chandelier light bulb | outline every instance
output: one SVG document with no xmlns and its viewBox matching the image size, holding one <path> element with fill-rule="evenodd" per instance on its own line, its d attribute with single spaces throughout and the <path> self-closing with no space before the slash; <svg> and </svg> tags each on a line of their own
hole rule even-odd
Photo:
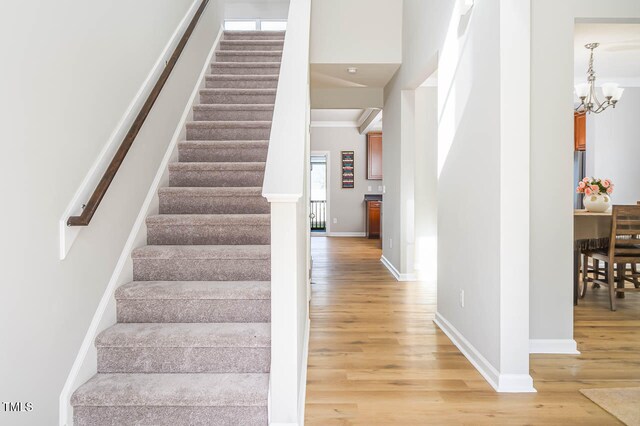
<svg viewBox="0 0 640 426">
<path fill-rule="evenodd" d="M 584 98 L 588 97 L 590 88 L 589 84 L 585 83 L 581 84 L 579 84 L 575 86 L 575 91 L 578 98 Z"/>
<path fill-rule="evenodd" d="M 617 91 L 619 85 L 615 83 L 607 83 L 602 86 L 602 92 L 604 97 L 609 99 L 613 98 L 613 97 Z"/>
<path fill-rule="evenodd" d="M 623 88 L 616 88 L 614 93 L 612 97 L 612 100 L 616 102 L 620 100 L 622 96 L 625 89 Z"/>
</svg>

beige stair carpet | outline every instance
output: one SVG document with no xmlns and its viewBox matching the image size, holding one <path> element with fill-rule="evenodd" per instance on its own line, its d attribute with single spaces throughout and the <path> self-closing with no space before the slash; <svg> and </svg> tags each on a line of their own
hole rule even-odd
<svg viewBox="0 0 640 426">
<path fill-rule="evenodd" d="M 147 217 L 147 245 L 133 250 L 133 281 L 116 290 L 117 323 L 96 337 L 98 374 L 76 390 L 72 398 L 75 425 L 244 425 L 264 425 L 268 423 L 267 405 L 271 347 L 270 324 L 270 206 L 261 195 L 285 32 L 261 31 L 240 32 L 226 31 L 200 93 L 200 103 L 194 107 L 193 121 L 186 123 L 186 140 L 178 143 L 178 161 L 168 166 L 169 186 L 159 189 L 159 214 Z"/>
</svg>

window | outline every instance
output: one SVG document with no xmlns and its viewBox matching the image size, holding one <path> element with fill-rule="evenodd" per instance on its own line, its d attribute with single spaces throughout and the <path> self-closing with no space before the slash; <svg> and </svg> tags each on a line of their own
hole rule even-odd
<svg viewBox="0 0 640 426">
<path fill-rule="evenodd" d="M 260 29 L 266 31 L 282 31 L 286 30 L 287 22 L 288 21 L 280 20 L 262 20 L 261 23 Z"/>
<path fill-rule="evenodd" d="M 237 31 L 250 30 L 258 30 L 258 21 L 254 20 L 225 20 L 224 26 L 225 30 L 233 30 Z"/>
<path fill-rule="evenodd" d="M 253 31 L 257 30 L 272 31 L 282 31 L 286 30 L 287 20 L 272 20 L 250 19 L 229 19 L 224 21 L 224 30 L 239 31 Z"/>
</svg>

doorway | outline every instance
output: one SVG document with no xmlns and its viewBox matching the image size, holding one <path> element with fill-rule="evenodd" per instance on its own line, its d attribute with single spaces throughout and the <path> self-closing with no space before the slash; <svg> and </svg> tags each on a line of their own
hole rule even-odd
<svg viewBox="0 0 640 426">
<path fill-rule="evenodd" d="M 313 236 L 325 236 L 328 232 L 328 225 L 327 220 L 329 208 L 328 191 L 329 184 L 328 180 L 329 152 L 311 152 L 310 179 L 310 230 Z"/>
</svg>

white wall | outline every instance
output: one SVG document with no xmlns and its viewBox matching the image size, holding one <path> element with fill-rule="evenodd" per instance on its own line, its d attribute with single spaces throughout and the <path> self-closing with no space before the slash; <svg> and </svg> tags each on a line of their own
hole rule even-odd
<svg viewBox="0 0 640 426">
<path fill-rule="evenodd" d="M 620 0 L 613 2 L 604 2 L 596 0 L 571 0 L 560 2 L 552 0 L 534 0 L 532 4 L 531 111 L 531 196 L 530 311 L 531 315 L 530 328 L 531 340 L 556 342 L 569 352 L 576 347 L 573 338 L 573 198 L 575 182 L 573 182 L 573 116 L 570 112 L 573 105 L 573 54 L 574 24 L 576 20 L 621 19 L 640 18 L 640 3 L 635 0 Z M 553 190 L 545 192 L 544 198 L 538 195 L 539 191 L 533 186 L 542 181 L 554 182 Z"/>
<path fill-rule="evenodd" d="M 288 11 L 290 0 L 225 0 L 226 5 L 224 11 L 224 15 L 225 19 L 269 19 L 286 20 L 288 15 Z"/>
<path fill-rule="evenodd" d="M 415 240 L 415 258 L 413 266 L 419 279 L 434 282 L 437 278 L 437 197 L 437 160 L 438 116 L 437 87 L 420 87 L 415 92 L 415 98 L 414 135 L 415 139 L 414 160 L 415 212 L 414 216 Z"/>
<path fill-rule="evenodd" d="M 463 17 L 453 9 L 454 2 L 404 0 L 403 65 L 385 91 L 385 118 L 383 126 L 386 137 L 384 173 L 387 190 L 384 212 L 384 254 L 402 273 L 411 274 L 415 217 L 415 170 L 410 170 L 416 150 L 415 125 L 410 118 L 416 115 L 415 88 L 438 68 L 438 218 L 438 307 L 437 322 L 494 387 L 502 391 L 532 391 L 531 379 L 528 373 L 528 326 L 527 303 L 528 281 L 526 272 L 518 280 L 517 269 L 528 262 L 528 235 L 525 218 L 515 206 L 527 209 L 527 190 L 522 205 L 513 181 L 514 177 L 527 179 L 528 150 L 528 97 L 513 100 L 514 88 L 528 86 L 529 3 L 525 0 L 509 3 L 499 0 L 477 0 L 470 14 Z M 507 203 L 514 193 L 519 201 L 514 204 Z M 486 99 L 492 99 L 492 108 L 486 108 Z M 460 290 L 464 290 L 464 305 L 462 307 Z M 501 78 L 503 72 L 511 78 Z"/>
<path fill-rule="evenodd" d="M 640 199 L 640 120 L 640 88 L 630 87 L 625 89 L 624 95 L 618 106 L 614 109 L 610 109 L 600 114 L 591 114 L 587 116 L 588 127 L 587 142 L 587 175 L 603 178 L 610 178 L 616 186 L 612 199 L 615 204 L 636 204 Z"/>
<path fill-rule="evenodd" d="M 347 63 L 351 64 L 364 63 L 400 63 L 402 59 L 400 55 L 402 39 L 402 0 L 316 0 L 312 2 L 311 54 L 311 63 Z"/>
<path fill-rule="evenodd" d="M 356 127 L 311 127 L 311 151 L 330 151 L 330 167 L 328 171 L 330 182 L 328 197 L 330 205 L 330 216 L 326 219 L 331 233 L 364 233 L 366 229 L 365 219 L 366 209 L 363 196 L 368 193 L 381 193 L 377 187 L 383 185 L 382 180 L 367 180 L 367 150 L 366 135 L 360 135 Z M 341 181 L 341 151 L 350 151 L 354 151 L 355 159 L 355 182 L 353 190 L 342 188 Z M 333 218 L 337 218 L 337 223 L 333 224 Z M 367 189 L 371 185 L 371 192 Z"/>
<path fill-rule="evenodd" d="M 82 231 L 65 261 L 59 261 L 57 223 L 74 193 L 191 5 L 193 0 L 144 0 L 129 2 L 118 0 L 104 3 L 78 1 L 60 2 L 13 2 L 0 16 L 0 38 L 12 41 L 3 48 L 4 59 L 0 81 L 0 114 L 5 141 L 0 170 L 4 206 L 0 217 L 5 226 L 0 248 L 3 268 L 1 287 L 0 334 L 2 338 L 2 360 L 0 364 L 0 393 L 3 401 L 33 402 L 34 411 L 28 413 L 0 413 L 0 423 L 21 424 L 57 424 L 58 399 L 65 380 L 153 178 L 218 30 L 220 21 L 211 15 L 208 26 L 199 27 L 197 41 L 189 44 L 89 227 Z M 217 2 L 212 1 L 210 13 L 217 13 Z"/>
</svg>

